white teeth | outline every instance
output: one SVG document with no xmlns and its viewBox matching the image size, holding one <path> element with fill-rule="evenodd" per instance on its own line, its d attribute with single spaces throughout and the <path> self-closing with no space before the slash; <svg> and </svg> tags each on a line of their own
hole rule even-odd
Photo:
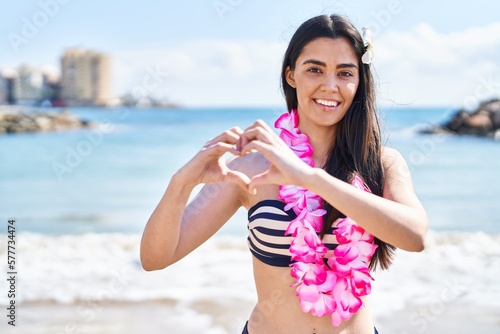
<svg viewBox="0 0 500 334">
<path fill-rule="evenodd" d="M 316 99 L 315 101 L 320 104 L 331 107 L 335 107 L 339 105 L 339 102 L 335 101 L 330 101 L 326 100 Z"/>
</svg>

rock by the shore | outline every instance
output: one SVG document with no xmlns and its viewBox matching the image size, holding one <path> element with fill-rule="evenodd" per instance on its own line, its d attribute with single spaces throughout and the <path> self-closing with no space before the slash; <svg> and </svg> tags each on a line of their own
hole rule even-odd
<svg viewBox="0 0 500 334">
<path fill-rule="evenodd" d="M 0 134 L 5 134 L 31 132 L 40 132 L 59 131 L 76 129 L 89 127 L 93 124 L 87 121 L 78 119 L 74 114 L 66 110 L 57 113 L 55 112 L 26 112 L 14 110 L 0 110 Z"/>
<path fill-rule="evenodd" d="M 429 133 L 433 134 L 438 133 L 446 133 L 462 135 L 471 135 L 488 137 L 492 137 L 496 139 L 500 139 L 500 99 L 494 99 L 480 104 L 478 108 L 472 112 L 467 112 L 464 110 L 459 110 L 449 121 L 442 125 L 423 130 L 422 133 Z"/>
</svg>

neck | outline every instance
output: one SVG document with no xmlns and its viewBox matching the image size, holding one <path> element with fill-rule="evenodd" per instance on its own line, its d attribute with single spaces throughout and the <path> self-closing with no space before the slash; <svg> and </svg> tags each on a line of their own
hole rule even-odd
<svg viewBox="0 0 500 334">
<path fill-rule="evenodd" d="M 313 157 L 316 167 L 320 167 L 320 168 L 324 166 L 328 157 L 329 151 L 336 132 L 336 127 L 318 127 L 310 128 L 305 125 L 299 124 L 299 129 L 302 133 L 306 134 L 309 138 L 310 143 L 313 148 Z"/>
</svg>

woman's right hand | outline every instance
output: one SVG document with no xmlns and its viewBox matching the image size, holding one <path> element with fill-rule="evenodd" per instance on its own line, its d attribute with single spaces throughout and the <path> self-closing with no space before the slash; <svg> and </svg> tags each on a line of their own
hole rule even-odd
<svg viewBox="0 0 500 334">
<path fill-rule="evenodd" d="M 243 132 L 238 126 L 225 131 L 214 138 L 208 141 L 198 153 L 175 174 L 182 177 L 194 186 L 201 183 L 207 184 L 221 182 L 232 182 L 246 189 L 251 180 L 242 172 L 230 170 L 227 165 L 223 154 L 228 152 L 239 157 L 240 153 L 235 147 L 239 140 Z"/>
</svg>

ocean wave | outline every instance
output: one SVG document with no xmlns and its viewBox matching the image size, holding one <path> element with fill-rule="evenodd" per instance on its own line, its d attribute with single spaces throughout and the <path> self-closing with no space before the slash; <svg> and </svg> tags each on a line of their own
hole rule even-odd
<svg viewBox="0 0 500 334">
<path fill-rule="evenodd" d="M 245 237 L 217 235 L 179 262 L 163 270 L 146 273 L 142 268 L 139 259 L 140 234 L 96 234 L 51 236 L 31 233 L 19 233 L 17 237 L 16 257 L 18 277 L 16 300 L 21 303 L 54 302 L 64 304 L 115 302 L 166 301 L 187 307 L 195 308 L 207 301 L 216 300 L 220 303 L 240 303 L 250 307 L 256 300 L 251 263 L 251 256 L 247 248 Z M 416 305 L 426 306 L 440 301 L 444 303 L 460 300 L 466 302 L 471 306 L 500 308 L 498 298 L 500 287 L 497 277 L 500 273 L 500 234 L 435 232 L 428 233 L 426 250 L 421 253 L 398 251 L 393 266 L 387 271 L 374 273 L 375 283 L 370 301 L 375 316 L 383 316 L 397 310 Z M 4 234 L 0 239 L 0 257 L 6 259 L 7 239 Z M 0 304 L 5 305 L 9 302 L 6 294 L 0 294 Z M 3 271 L 7 272 L 5 260 Z"/>
<path fill-rule="evenodd" d="M 395 311 L 416 306 L 420 308 L 433 308 L 451 303 L 460 302 L 464 303 L 471 307 L 485 307 L 500 310 L 500 302 L 497 297 L 500 292 L 500 285 L 497 278 L 500 273 L 500 234 L 489 234 L 482 232 L 438 232 L 430 231 L 427 237 L 425 250 L 420 253 L 411 253 L 398 250 L 396 258 L 391 268 L 387 271 L 374 273 L 375 280 L 371 303 L 375 305 L 374 313 L 381 316 L 389 311 Z"/>
</svg>

